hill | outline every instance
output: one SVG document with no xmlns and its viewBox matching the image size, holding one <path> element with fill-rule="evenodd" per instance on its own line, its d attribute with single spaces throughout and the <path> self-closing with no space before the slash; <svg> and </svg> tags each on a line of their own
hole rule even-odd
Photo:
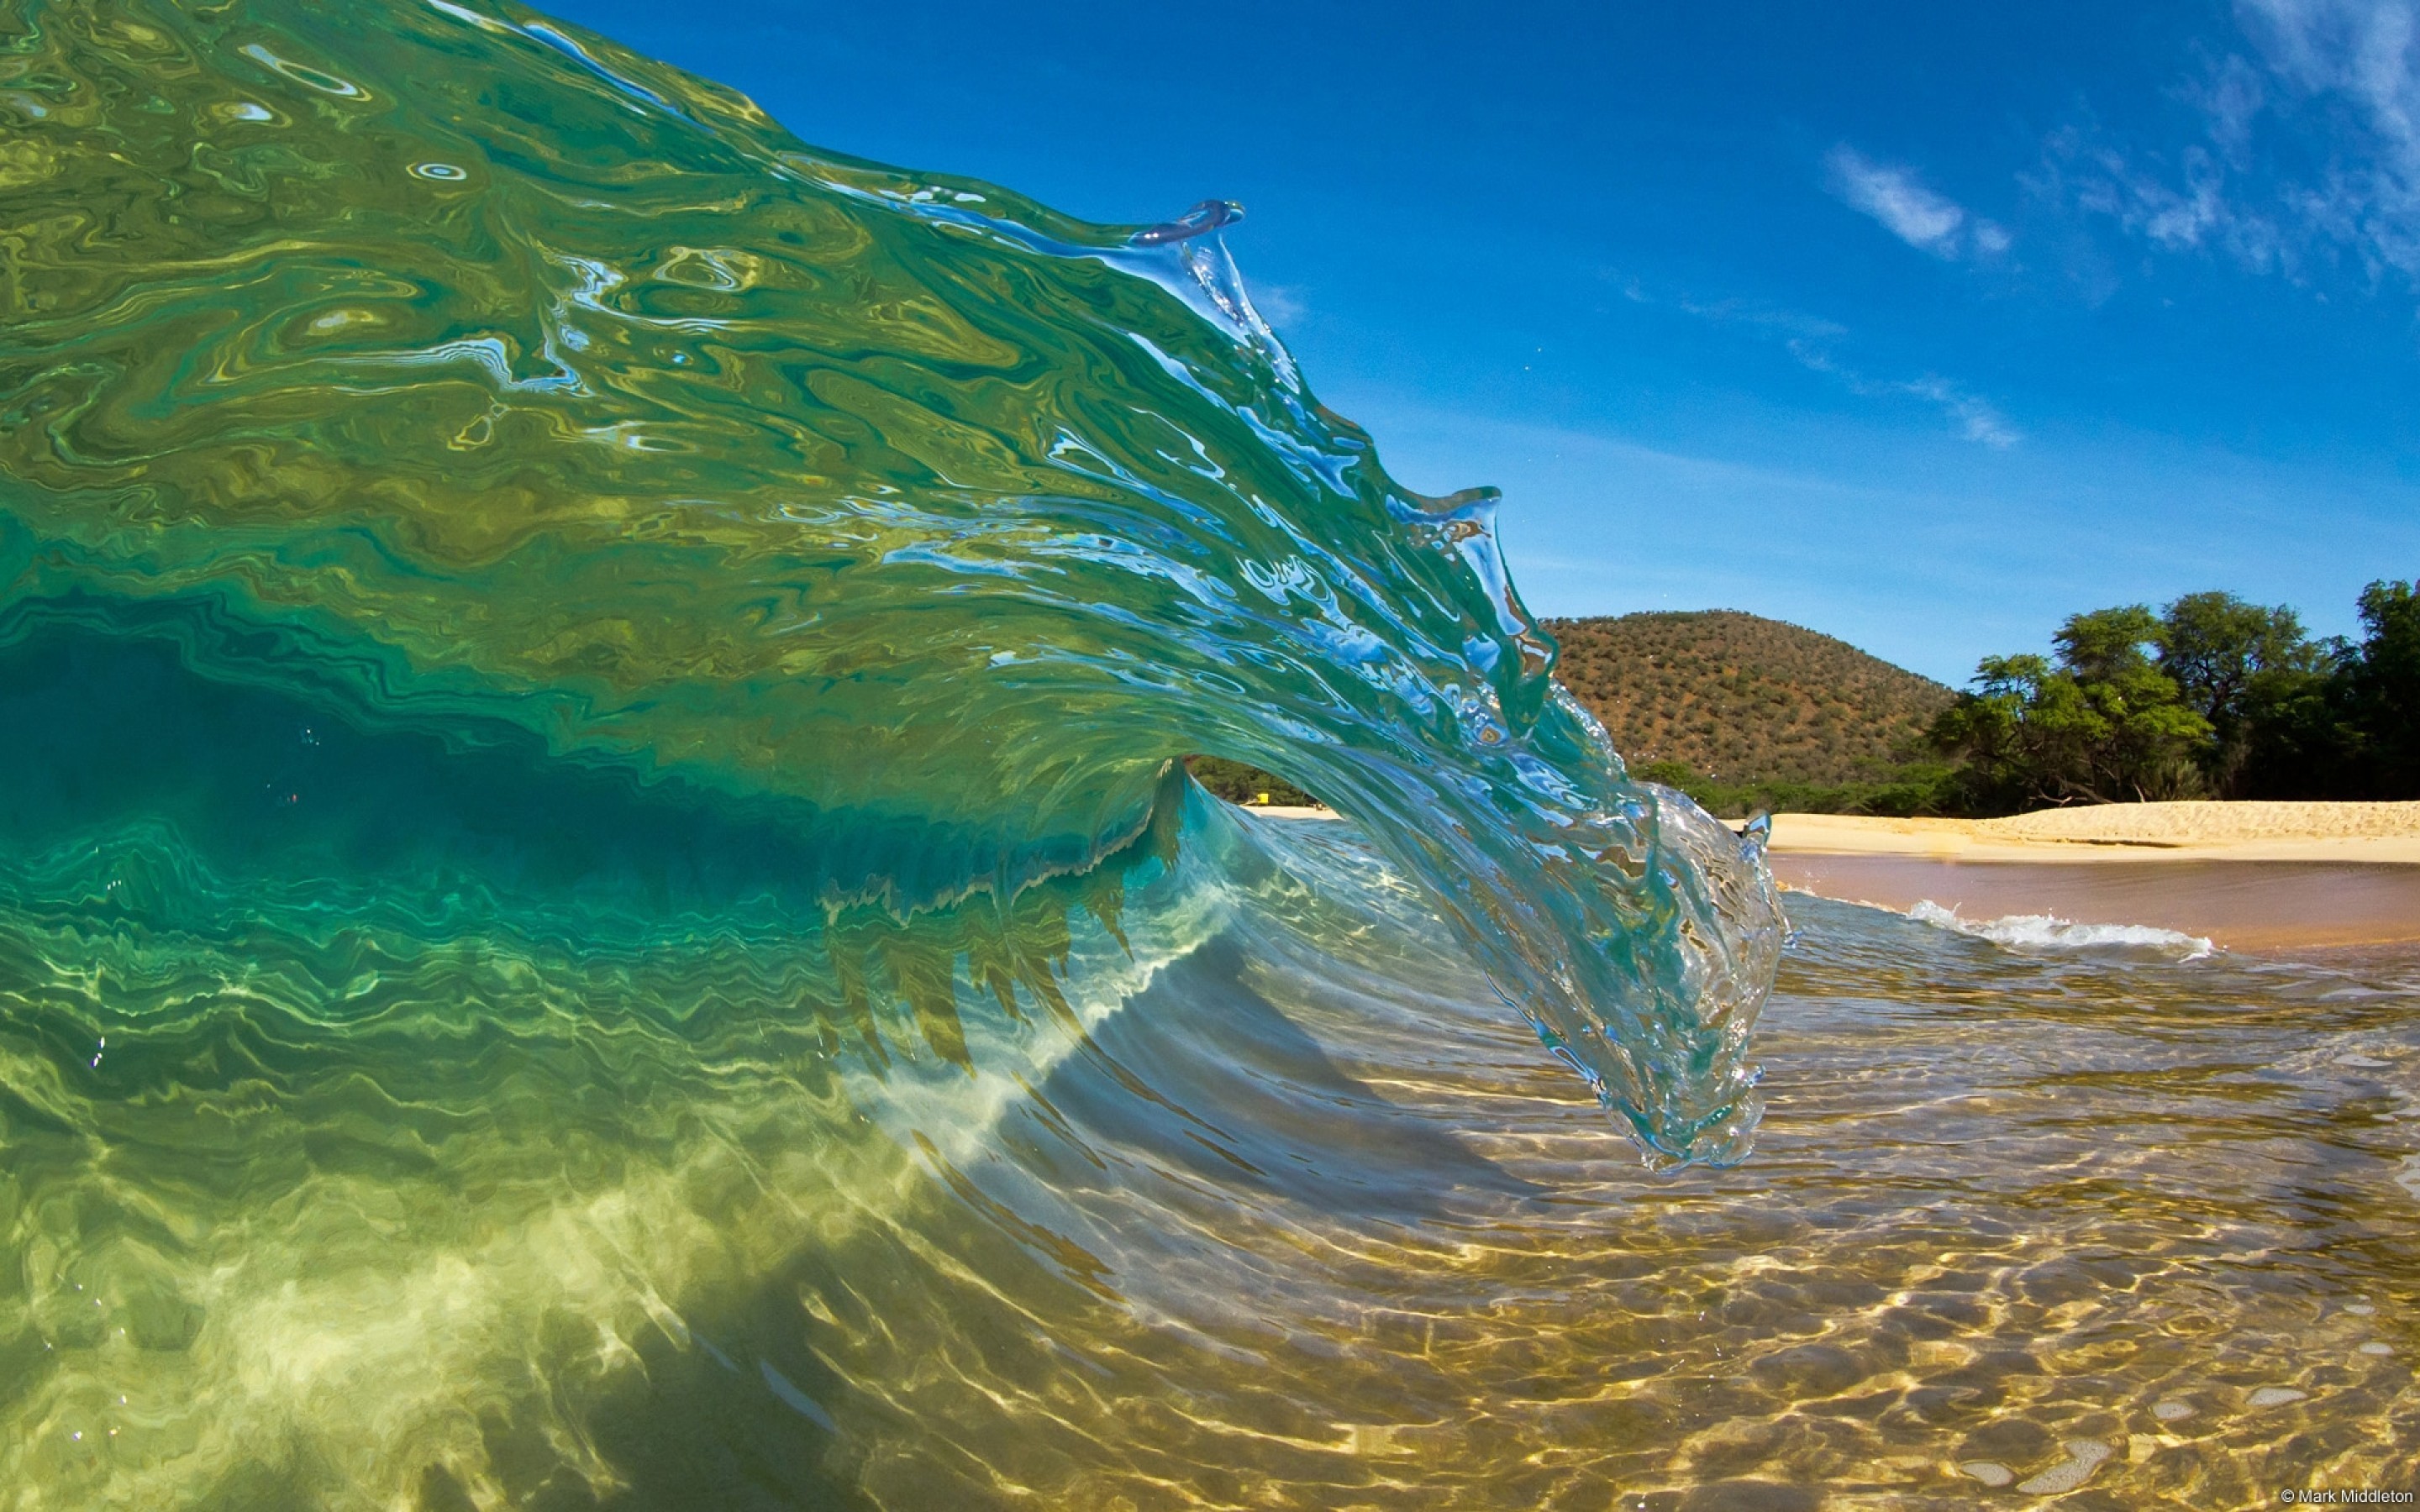
<svg viewBox="0 0 2420 1512">
<path fill-rule="evenodd" d="M 1683 788 L 1712 811 L 1734 817 L 1756 809 L 1901 813 L 1936 811 L 1947 766 L 1931 759 L 1922 737 L 1931 721 L 1955 698 L 1952 690 L 1827 635 L 1741 611 L 1719 609 L 1544 621 L 1563 649 L 1558 677 L 1603 721 L 1636 776 Z M 1194 756 L 1187 764 L 1205 787 L 1232 801 L 1315 802 L 1284 779 L 1241 764 Z"/>
<path fill-rule="evenodd" d="M 1683 767 L 1694 779 L 1683 786 L 1847 789 L 1897 782 L 1919 755 L 1924 729 L 1954 698 L 1952 690 L 1824 634 L 1744 612 L 1718 609 L 1545 621 L 1563 650 L 1558 676 L 1604 723 L 1633 769 L 1659 768 L 1649 775 L 1671 781 Z"/>
</svg>

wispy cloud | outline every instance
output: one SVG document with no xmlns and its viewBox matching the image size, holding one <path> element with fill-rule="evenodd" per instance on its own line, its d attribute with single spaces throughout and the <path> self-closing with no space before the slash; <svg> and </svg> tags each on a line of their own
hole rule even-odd
<svg viewBox="0 0 2420 1512">
<path fill-rule="evenodd" d="M 2238 12 L 2275 79 L 2334 131 L 2328 171 L 2315 182 L 2294 186 L 2288 196 L 2313 230 L 2350 248 L 2374 269 L 2385 265 L 2420 277 L 2420 0 L 2242 0 Z"/>
<path fill-rule="evenodd" d="M 2001 450 L 2016 445 L 2024 436 L 1991 405 L 1948 379 L 1931 375 L 1910 380 L 1874 379 L 1837 358 L 1834 351 L 1853 336 L 1847 325 L 1821 316 L 1737 297 L 1709 300 L 1680 292 L 1652 290 L 1636 277 L 1623 277 L 1608 269 L 1606 277 L 1620 279 L 1623 296 L 1635 304 L 1676 311 L 1714 324 L 1739 329 L 1779 346 L 1801 366 L 1833 378 L 1851 393 L 1869 398 L 1919 398 L 1941 409 L 1966 439 Z"/>
<path fill-rule="evenodd" d="M 1953 420 L 1967 440 L 2003 450 L 2015 446 L 2024 437 L 1991 403 L 1966 393 L 1948 380 L 1934 377 L 1889 385 L 1896 390 L 1933 404 Z"/>
<path fill-rule="evenodd" d="M 2114 221 L 2121 229 L 2168 252 L 2214 251 L 2255 271 L 2295 271 L 2296 251 L 2273 219 L 2233 193 L 2226 165 L 2218 155 L 2197 144 L 2169 157 L 2133 157 L 2073 128 L 2054 133 L 2046 143 L 2041 168 L 2023 179 L 2040 199 Z"/>
<path fill-rule="evenodd" d="M 1310 312 L 1304 290 L 1295 285 L 1256 284 L 1251 286 L 1251 297 L 1255 307 L 1268 323 L 1277 328 L 1291 328 L 1299 324 Z"/>
<path fill-rule="evenodd" d="M 1911 246 L 1953 260 L 1970 249 L 1993 255 L 2007 251 L 2012 239 L 2003 226 L 1971 216 L 1964 208 L 1927 187 L 1911 168 L 1874 162 L 1843 143 L 1826 155 L 1825 166 L 1830 188 L 1845 203 L 1868 215 Z"/>
<path fill-rule="evenodd" d="M 2237 0 L 2243 51 L 2220 54 L 2177 91 L 2200 116 L 2201 140 L 2158 147 L 2113 143 L 2096 131 L 2069 128 L 2047 139 L 2041 169 L 2025 179 L 2040 199 L 2114 222 L 2124 232 L 2166 252 L 2214 254 L 2248 270 L 2303 280 L 2349 263 L 2371 281 L 2391 270 L 2420 284 L 2420 0 Z"/>
<path fill-rule="evenodd" d="M 1787 345 L 1791 353 L 1802 365 L 1838 379 L 1852 392 L 1869 397 L 1913 397 L 1933 405 L 1955 424 L 1963 438 L 2002 451 L 2016 445 L 2024 437 L 1993 406 L 1947 379 L 1932 374 L 1910 380 L 1873 379 L 1836 360 L 1829 352 L 1807 342 L 1793 340 Z"/>
<path fill-rule="evenodd" d="M 1833 320 L 1751 299 L 1730 297 L 1709 301 L 1683 292 L 1657 292 L 1649 289 L 1639 279 L 1621 278 L 1621 294 L 1632 302 L 1645 306 L 1669 308 L 1718 325 L 1739 327 L 1764 333 L 1804 338 L 1831 339 L 1848 335 L 1848 328 Z"/>
</svg>

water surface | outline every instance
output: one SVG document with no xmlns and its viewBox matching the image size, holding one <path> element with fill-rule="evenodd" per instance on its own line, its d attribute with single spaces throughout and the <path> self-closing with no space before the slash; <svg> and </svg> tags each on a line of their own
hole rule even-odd
<svg viewBox="0 0 2420 1512">
<path fill-rule="evenodd" d="M 1928 903 L 1961 914 L 1972 921 L 2036 918 L 2050 931 L 2063 925 L 2180 932 L 2240 949 L 2305 953 L 2313 949 L 2420 942 L 2420 867 L 2403 864 L 2202 860 L 1973 861 L 1869 855 L 1797 853 L 1776 856 L 1773 869 L 1785 885 L 1833 898 L 1869 903 L 1901 911 Z"/>
<path fill-rule="evenodd" d="M 1424 500 L 1388 479 L 1367 436 L 1317 404 L 1218 239 L 1232 206 L 1124 227 L 1078 224 L 1006 191 L 809 149 L 738 98 L 506 5 L 97 2 L 0 15 L 0 1507 L 32 1509 L 1968 1505 L 1990 1488 L 2186 1507 L 2265 1500 L 2289 1479 L 2409 1484 L 2415 964 L 2396 953 L 2319 965 L 2211 952 L 2153 931 L 2117 949 L 1994 940 L 1881 911 L 1795 900 L 1792 954 L 1763 859 L 1675 795 L 1631 782 L 1504 575 L 1486 492 Z M 1194 751 L 1260 763 L 1311 786 L 1357 823 L 1288 825 L 1208 800 L 1174 764 Z"/>
<path fill-rule="evenodd" d="M 2413 1473 L 2412 1244 L 2420 1238 L 2420 960 L 2385 953 L 2351 969 L 2162 947 L 2018 949 L 1880 911 L 1807 899 L 1768 1024 L 1770 1121 L 1756 1159 L 1730 1171 L 1652 1177 L 1497 1003 L 1437 915 L 1345 825 L 1254 820 L 1193 795 L 1156 851 L 1124 860 L 1119 905 L 984 921 L 970 959 L 1058 952 L 1068 1016 L 970 1042 L 970 1074 L 887 1019 L 888 1074 L 852 1070 L 776 952 L 739 936 L 571 957 L 537 939 L 424 949 L 344 931 L 262 972 L 263 926 L 173 955 L 124 922 L 12 914 L 5 1028 L 9 1305 L 5 1483 L 13 1505 L 1244 1506 L 1969 1506 L 1997 1466 L 2019 1483 L 2088 1459 L 2091 1505 L 2246 1506 L 2288 1483 L 2396 1485 Z M 879 931 L 863 942 L 907 964 L 919 942 Z"/>
</svg>

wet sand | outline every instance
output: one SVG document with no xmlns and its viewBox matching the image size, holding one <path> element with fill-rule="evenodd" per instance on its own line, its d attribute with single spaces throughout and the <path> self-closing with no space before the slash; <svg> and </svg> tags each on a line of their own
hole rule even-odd
<svg viewBox="0 0 2420 1512">
<path fill-rule="evenodd" d="M 2044 914 L 2072 923 L 2145 925 L 2201 936 L 2227 949 L 2261 952 L 2420 941 L 2420 867 L 2394 864 L 2211 859 L 1978 860 L 1911 856 L 1775 852 L 1770 860 L 1784 887 L 1842 901 L 1871 903 L 1902 912 L 1926 900 L 1976 920 Z"/>
</svg>

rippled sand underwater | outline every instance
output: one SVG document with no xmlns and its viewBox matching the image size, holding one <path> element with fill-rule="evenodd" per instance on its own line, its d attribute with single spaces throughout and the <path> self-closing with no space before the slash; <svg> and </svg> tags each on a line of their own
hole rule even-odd
<svg viewBox="0 0 2420 1512">
<path fill-rule="evenodd" d="M 2078 1505 L 2250 1506 L 2288 1485 L 2408 1485 L 2420 1438 L 2410 1371 L 2420 1212 L 2420 960 L 2305 964 L 2153 949 L 2029 950 L 1809 898 L 1768 1022 L 1770 1117 L 1759 1155 L 1738 1169 L 1653 1177 L 1501 1008 L 1416 893 L 1343 825 L 1250 819 L 1195 795 L 1101 887 L 1019 921 L 938 922 L 968 1012 L 963 1055 L 941 1056 L 904 1005 L 879 1006 L 883 1076 L 834 1041 L 846 1010 L 807 1014 L 781 949 L 736 936 L 638 945 L 605 960 L 493 934 L 415 948 L 341 926 L 262 971 L 266 925 L 204 944 L 120 921 L 12 910 L 0 964 L 6 1301 L 0 1475 L 8 1506 L 1958 1506 L 2080 1486 Z M 978 1015 L 981 943 L 1060 982 L 1065 1012 Z M 936 942 L 874 934 L 907 980 Z"/>
</svg>

